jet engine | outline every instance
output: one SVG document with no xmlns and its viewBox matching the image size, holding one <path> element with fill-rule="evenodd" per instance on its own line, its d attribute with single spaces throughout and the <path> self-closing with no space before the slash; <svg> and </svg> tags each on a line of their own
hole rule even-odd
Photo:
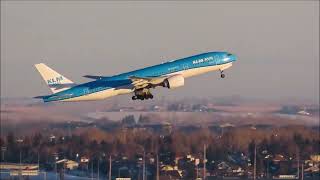
<svg viewBox="0 0 320 180">
<path fill-rule="evenodd" d="M 184 77 L 181 75 L 176 75 L 172 76 L 164 80 L 163 85 L 163 87 L 168 87 L 166 88 L 172 89 L 183 86 L 184 84 Z"/>
</svg>

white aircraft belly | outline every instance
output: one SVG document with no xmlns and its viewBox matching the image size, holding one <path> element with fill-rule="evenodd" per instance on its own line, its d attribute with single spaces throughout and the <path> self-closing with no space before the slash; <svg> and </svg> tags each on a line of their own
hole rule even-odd
<svg viewBox="0 0 320 180">
<path fill-rule="evenodd" d="M 93 93 L 77 97 L 73 98 L 71 98 L 63 100 L 61 101 L 82 101 L 99 100 L 105 99 L 107 98 L 118 95 L 123 94 L 131 93 L 133 91 L 130 89 L 117 89 L 114 88 L 110 89 Z"/>
</svg>

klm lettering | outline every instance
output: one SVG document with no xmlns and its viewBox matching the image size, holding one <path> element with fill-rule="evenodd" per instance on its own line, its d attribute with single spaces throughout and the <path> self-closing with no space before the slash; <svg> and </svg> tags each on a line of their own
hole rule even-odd
<svg viewBox="0 0 320 180">
<path fill-rule="evenodd" d="M 61 75 L 60 77 L 52 78 L 53 79 L 48 79 L 47 82 L 49 84 L 59 84 L 63 79 L 63 78 Z"/>
</svg>

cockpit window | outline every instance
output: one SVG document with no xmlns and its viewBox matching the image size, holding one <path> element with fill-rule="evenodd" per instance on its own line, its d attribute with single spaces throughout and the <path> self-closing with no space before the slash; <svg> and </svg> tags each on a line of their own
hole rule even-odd
<svg viewBox="0 0 320 180">
<path fill-rule="evenodd" d="M 232 56 L 232 54 L 228 53 L 227 56 Z"/>
</svg>

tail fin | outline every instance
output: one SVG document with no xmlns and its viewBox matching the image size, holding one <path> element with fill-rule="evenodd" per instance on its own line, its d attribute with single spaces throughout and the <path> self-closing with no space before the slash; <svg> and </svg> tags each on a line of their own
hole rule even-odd
<svg viewBox="0 0 320 180">
<path fill-rule="evenodd" d="M 61 92 L 62 91 L 70 88 L 75 85 L 72 81 L 63 76 L 55 71 L 49 67 L 42 63 L 38 64 L 35 64 L 36 69 L 38 70 L 42 77 L 53 93 Z"/>
</svg>

